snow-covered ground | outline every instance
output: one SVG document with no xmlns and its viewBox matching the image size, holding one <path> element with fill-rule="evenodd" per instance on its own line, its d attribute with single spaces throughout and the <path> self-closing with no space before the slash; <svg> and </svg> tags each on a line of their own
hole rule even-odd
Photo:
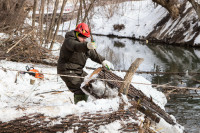
<svg viewBox="0 0 200 133">
<path fill-rule="evenodd" d="M 78 103 L 77 105 L 73 104 L 73 93 L 70 92 L 64 83 L 56 73 L 56 67 L 47 66 L 38 64 L 33 64 L 19 63 L 1 60 L 0 63 L 1 68 L 0 69 L 0 121 L 5 122 L 22 116 L 27 115 L 34 113 L 41 113 L 47 116 L 53 117 L 58 116 L 63 117 L 70 114 L 80 114 L 86 112 L 94 113 L 101 110 L 108 111 L 111 109 L 114 111 L 118 110 L 119 104 L 119 98 L 104 99 L 94 100 L 90 97 L 87 102 L 83 101 Z M 163 108 L 167 101 L 164 94 L 149 86 L 138 84 L 133 84 L 136 88 L 144 92 L 148 96 L 153 97 L 153 101 L 159 105 Z M 45 73 L 43 80 L 34 78 L 34 77 L 28 74 L 21 74 L 17 72 L 21 71 L 25 71 L 26 65 L 33 66 L 41 72 Z M 178 125 L 173 126 L 167 123 L 161 118 L 161 122 L 157 125 L 156 129 L 161 126 L 163 132 L 181 132 L 183 131 L 181 126 L 177 124 Z M 135 75 L 132 82 L 145 83 L 151 84 L 145 79 L 141 76 Z M 117 132 L 113 125 L 118 125 L 121 123 L 116 121 L 115 122 L 100 129 L 106 131 L 115 130 Z M 90 60 L 87 61 L 87 66 L 100 66 Z M 125 73 L 115 72 L 118 76 L 124 77 Z M 35 81 L 34 84 L 30 84 L 31 79 Z M 93 71 L 85 69 L 89 74 Z M 8 70 L 4 70 L 4 68 Z"/>
</svg>

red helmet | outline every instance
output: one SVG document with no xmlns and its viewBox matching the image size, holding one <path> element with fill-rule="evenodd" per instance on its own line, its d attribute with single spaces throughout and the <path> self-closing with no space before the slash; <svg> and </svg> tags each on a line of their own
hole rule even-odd
<svg viewBox="0 0 200 133">
<path fill-rule="evenodd" d="M 81 24 L 78 24 L 75 30 L 76 31 L 87 37 L 90 37 L 90 31 L 88 25 L 84 23 L 79 23 Z"/>
</svg>

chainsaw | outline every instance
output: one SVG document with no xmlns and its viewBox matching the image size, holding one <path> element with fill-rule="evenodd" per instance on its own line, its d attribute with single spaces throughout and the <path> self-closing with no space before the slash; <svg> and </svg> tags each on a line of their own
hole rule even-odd
<svg viewBox="0 0 200 133">
<path fill-rule="evenodd" d="M 22 74 L 24 74 L 28 73 L 30 75 L 35 76 L 33 77 L 38 78 L 43 79 L 44 77 L 45 76 L 41 73 L 39 73 L 39 71 L 33 67 L 26 66 L 26 70 L 28 71 L 19 72 Z"/>
</svg>

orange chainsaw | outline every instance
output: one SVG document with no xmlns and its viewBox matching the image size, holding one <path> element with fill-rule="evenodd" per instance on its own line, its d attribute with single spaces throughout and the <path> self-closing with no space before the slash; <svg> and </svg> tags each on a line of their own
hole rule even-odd
<svg viewBox="0 0 200 133">
<path fill-rule="evenodd" d="M 24 72 L 20 72 L 23 74 L 28 73 L 30 75 L 35 76 L 33 77 L 38 78 L 43 79 L 44 77 L 44 75 L 40 73 L 39 72 L 38 70 L 33 67 L 26 66 L 26 70 L 28 71 Z"/>
</svg>

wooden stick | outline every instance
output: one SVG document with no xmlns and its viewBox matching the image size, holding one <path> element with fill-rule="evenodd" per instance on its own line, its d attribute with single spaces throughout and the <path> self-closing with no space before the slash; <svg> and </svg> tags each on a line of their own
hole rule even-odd
<svg viewBox="0 0 200 133">
<path fill-rule="evenodd" d="M 35 94 L 35 96 L 48 93 L 53 93 L 51 94 L 57 93 L 61 93 L 65 91 L 47 91 L 49 92 L 44 92 Z"/>
<path fill-rule="evenodd" d="M 32 30 L 27 34 L 23 36 L 25 37 L 23 37 L 18 41 L 16 42 L 18 43 L 14 43 L 16 44 L 14 45 L 10 48 L 8 49 L 6 53 L 8 53 L 16 46 L 17 46 L 17 44 L 18 44 L 25 38 L 34 31 Z"/>
<path fill-rule="evenodd" d="M 132 78 L 134 74 L 139 66 L 144 60 L 143 58 L 137 58 L 131 65 L 128 71 L 125 76 L 124 81 L 126 82 L 123 82 L 120 88 L 120 93 L 124 93 L 126 96 L 128 93 L 128 91 L 130 84 L 132 80 Z"/>
</svg>

